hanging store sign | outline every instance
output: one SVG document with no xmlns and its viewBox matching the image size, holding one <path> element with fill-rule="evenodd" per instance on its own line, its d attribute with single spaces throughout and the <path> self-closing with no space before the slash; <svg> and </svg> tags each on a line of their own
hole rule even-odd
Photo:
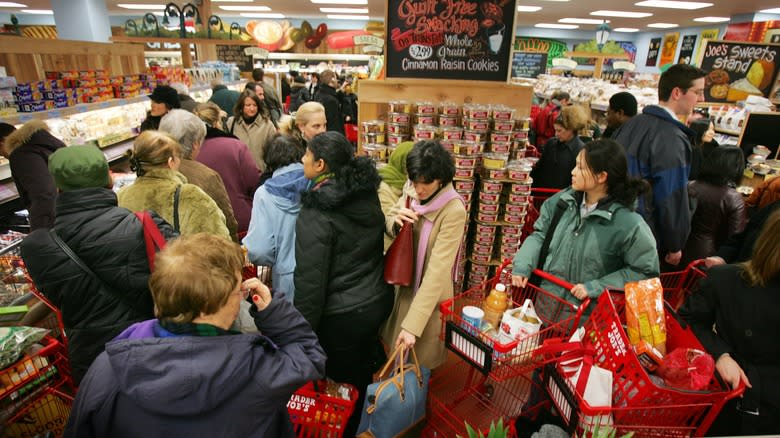
<svg viewBox="0 0 780 438">
<path fill-rule="evenodd" d="M 692 64 L 693 58 L 692 58 L 694 51 L 697 39 L 697 35 L 684 35 L 681 45 L 678 60 L 678 64 Z"/>
<path fill-rule="evenodd" d="M 661 38 L 654 38 L 650 41 L 646 63 L 646 67 L 653 67 L 657 65 L 658 58 L 661 45 Z"/>
<path fill-rule="evenodd" d="M 709 102 L 733 102 L 746 99 L 748 95 L 768 96 L 778 74 L 778 65 L 780 61 L 780 45 L 724 41 L 708 41 L 704 48 L 700 67 L 709 73 L 706 78 L 705 100 Z"/>
</svg>

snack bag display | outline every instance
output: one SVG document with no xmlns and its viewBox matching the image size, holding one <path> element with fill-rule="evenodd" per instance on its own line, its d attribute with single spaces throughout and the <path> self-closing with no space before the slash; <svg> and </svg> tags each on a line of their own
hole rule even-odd
<svg viewBox="0 0 780 438">
<path fill-rule="evenodd" d="M 637 348 L 643 340 L 663 355 L 666 351 L 665 347 L 666 341 L 666 333 L 663 294 L 663 290 L 659 277 L 625 284 L 627 334 L 631 344 Z"/>
</svg>

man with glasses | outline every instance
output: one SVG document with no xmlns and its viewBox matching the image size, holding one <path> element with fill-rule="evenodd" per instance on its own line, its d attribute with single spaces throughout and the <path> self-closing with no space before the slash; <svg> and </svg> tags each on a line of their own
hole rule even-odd
<svg viewBox="0 0 780 438">
<path fill-rule="evenodd" d="M 691 114 L 696 104 L 704 100 L 705 71 L 686 64 L 676 64 L 661 75 L 658 86 L 659 104 L 645 107 L 641 114 L 628 121 L 616 132 L 614 139 L 626 148 L 630 175 L 648 180 L 652 188 L 650 195 L 640 198 L 638 211 L 645 219 L 655 234 L 663 269 L 670 270 L 679 263 L 690 229 L 690 216 L 687 192 L 687 185 L 690 168 L 691 144 L 694 132 L 680 121 Z"/>
</svg>

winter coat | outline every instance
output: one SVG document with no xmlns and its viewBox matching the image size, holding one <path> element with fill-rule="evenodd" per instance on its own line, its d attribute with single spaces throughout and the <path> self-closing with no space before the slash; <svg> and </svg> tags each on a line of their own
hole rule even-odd
<svg viewBox="0 0 780 438">
<path fill-rule="evenodd" d="M 233 114 L 235 107 L 240 95 L 238 91 L 228 89 L 225 85 L 218 85 L 212 89 L 212 94 L 209 101 L 216 104 L 224 111 L 228 114 Z"/>
<path fill-rule="evenodd" d="M 700 284 L 697 292 L 691 295 L 679 313 L 690 325 L 705 349 L 716 360 L 725 353 L 729 354 L 744 371 L 752 386 L 746 389 L 741 401 L 743 408 L 747 410 L 758 409 L 760 415 L 771 415 L 780 411 L 780 343 L 776 342 L 780 330 L 780 294 L 780 277 L 775 277 L 764 287 L 751 287 L 742 279 L 742 265 L 722 265 L 711 268 Z M 764 420 L 775 424 L 775 429 L 757 434 L 776 433 L 780 430 L 780 420 L 775 417 Z M 740 433 L 757 433 L 743 429 Z"/>
<path fill-rule="evenodd" d="M 277 132 L 277 127 L 270 119 L 258 114 L 254 121 L 248 126 L 242 117 L 235 118 L 233 115 L 227 121 L 225 127 L 227 132 L 235 136 L 247 145 L 254 159 L 256 165 L 261 172 L 265 172 L 265 163 L 263 159 L 264 151 L 265 146 Z"/>
<path fill-rule="evenodd" d="M 319 84 L 318 91 L 314 97 L 314 100 L 322 104 L 325 109 L 325 111 L 327 122 L 327 131 L 334 131 L 344 134 L 343 120 L 341 110 L 341 103 L 334 88 L 324 84 Z"/>
<path fill-rule="evenodd" d="M 188 95 L 184 94 L 178 94 L 181 106 L 181 108 L 189 112 L 193 112 L 196 107 L 198 106 L 199 102 L 195 101 L 193 98 Z"/>
<path fill-rule="evenodd" d="M 560 199 L 565 203 L 565 210 L 554 232 L 542 270 L 573 284 L 583 284 L 590 298 L 596 298 L 608 287 L 623 289 L 624 283 L 659 276 L 659 262 L 655 247 L 655 241 L 649 228 L 639 215 L 622 204 L 605 197 L 593 211 L 582 219 L 580 209 L 584 193 L 568 188 L 551 197 L 542 205 L 540 216 L 534 224 L 534 231 L 524 242 L 514 258 L 512 274 L 528 277 L 537 266 L 541 247 Z M 540 283 L 541 288 L 575 305 L 582 302 L 567 290 L 545 280 Z"/>
<path fill-rule="evenodd" d="M 158 130 L 162 117 L 163 116 L 151 116 L 151 112 L 147 112 L 147 116 L 141 124 L 140 127 L 141 132 L 149 130 Z"/>
<path fill-rule="evenodd" d="M 743 230 L 743 231 L 732 236 L 718 249 L 717 256 L 722 258 L 727 263 L 738 263 L 746 261 L 750 259 L 756 242 L 766 220 L 776 211 L 780 210 L 780 199 L 760 209 L 750 216 L 750 218 Z"/>
<path fill-rule="evenodd" d="M 294 304 L 317 332 L 320 321 L 330 315 L 347 313 L 380 301 L 385 296 L 392 293 L 392 289 L 384 282 L 383 237 L 384 220 L 377 194 L 380 179 L 372 163 L 364 157 L 353 159 L 349 177 L 342 180 L 330 179 L 302 194 L 302 207 L 297 219 L 295 252 L 296 264 L 294 277 L 295 291 Z"/>
<path fill-rule="evenodd" d="M 232 239 L 237 242 L 237 236 L 238 228 L 237 221 L 232 209 L 231 202 L 220 174 L 203 164 L 191 159 L 182 159 L 180 165 L 179 172 L 187 178 L 187 182 L 197 186 L 213 199 L 225 217 L 225 223 Z"/>
<path fill-rule="evenodd" d="M 180 173 L 167 168 L 154 168 L 146 170 L 144 176 L 139 176 L 133 184 L 120 190 L 118 194 L 119 205 L 132 211 L 152 210 L 156 212 L 171 225 L 175 224 L 173 212 L 174 196 L 177 187 L 181 186 L 179 206 L 179 231 L 181 235 L 186 235 L 204 232 L 224 237 L 230 239 L 230 234 L 225 224 L 224 215 L 213 199 L 197 186 L 187 183 L 187 179 Z"/>
<path fill-rule="evenodd" d="M 743 230 L 747 220 L 746 210 L 741 194 L 729 186 L 717 186 L 701 181 L 693 181 L 688 184 L 688 192 L 694 212 L 692 216 L 691 231 L 684 249 L 680 266 L 686 266 L 691 261 L 715 255 L 716 251 L 727 239 Z"/>
<path fill-rule="evenodd" d="M 311 96 L 307 87 L 303 84 L 292 83 L 291 92 L 291 101 L 289 111 L 291 113 L 295 112 L 302 104 L 311 100 Z"/>
<path fill-rule="evenodd" d="M 102 281 L 84 273 L 62 250 L 53 240 L 46 229 L 35 230 L 24 239 L 21 245 L 22 257 L 37 288 L 61 311 L 68 340 L 68 351 L 74 378 L 79 382 L 93 361 L 104 350 L 104 345 L 132 323 L 153 317 L 153 302 L 148 286 L 149 270 L 142 224 L 132 212 L 117 206 L 117 197 L 109 188 L 87 188 L 62 192 L 57 200 L 57 216 L 54 227 L 60 237 Z M 152 215 L 166 239 L 174 235 L 173 228 L 156 215 Z"/>
<path fill-rule="evenodd" d="M 215 128 L 207 127 L 207 134 L 196 160 L 214 170 L 221 176 L 236 220 L 239 233 L 246 232 L 249 225 L 254 192 L 258 185 L 260 173 L 247 146 L 235 137 Z"/>
<path fill-rule="evenodd" d="M 464 235 L 464 228 L 467 218 L 465 207 L 461 199 L 452 199 L 440 209 L 423 216 L 433 222 L 426 249 L 422 280 L 415 295 L 413 286 L 399 288 L 393 310 L 382 331 L 383 339 L 386 345 L 393 346 L 402 328 L 418 337 L 414 347 L 420 364 L 430 369 L 436 368 L 443 363 L 446 357 L 446 349 L 439 337 L 441 333 L 441 317 L 438 304 L 453 297 L 453 269 Z M 395 218 L 399 209 L 405 206 L 409 191 L 398 200 L 391 212 L 385 216 L 387 233 L 395 235 Z M 414 252 L 416 256 L 424 221 L 421 218 L 414 224 L 413 231 Z M 452 189 L 452 184 L 447 184 L 439 193 Z"/>
<path fill-rule="evenodd" d="M 272 86 L 262 81 L 259 82 L 264 91 L 263 99 L 266 106 L 267 106 L 274 121 L 278 122 L 283 112 L 283 108 L 280 99 L 273 86 Z"/>
<path fill-rule="evenodd" d="M 23 206 L 29 211 L 29 219 L 32 230 L 51 227 L 54 223 L 55 213 L 55 203 L 57 196 L 57 189 L 48 168 L 48 159 L 51 154 L 58 149 L 66 145 L 50 133 L 45 122 L 38 120 L 32 120 L 5 138 L 5 147 L 8 152 L 11 174 Z"/>
<path fill-rule="evenodd" d="M 356 124 L 357 122 L 357 104 L 358 98 L 355 93 L 344 93 L 342 100 L 342 120 L 346 121 L 349 116 L 349 122 L 347 123 Z"/>
<path fill-rule="evenodd" d="M 563 189 L 571 185 L 571 172 L 576 164 L 576 157 L 584 145 L 581 139 L 575 135 L 570 141 L 564 143 L 554 137 L 549 140 L 544 147 L 539 161 L 535 165 L 531 173 L 534 187 Z"/>
<path fill-rule="evenodd" d="M 651 193 L 639 199 L 638 213 L 642 215 L 654 233 L 660 254 L 682 250 L 690 233 L 690 214 L 688 203 L 687 187 L 691 156 L 691 139 L 695 135 L 692 130 L 675 119 L 663 108 L 653 105 L 644 108 L 643 113 L 634 117 L 622 125 L 613 138 L 626 148 L 629 174 L 634 177 L 642 178 L 648 181 L 652 188 Z"/>
<path fill-rule="evenodd" d="M 147 321 L 131 326 L 115 340 L 106 345 L 106 351 L 99 356 L 80 386 L 64 435 L 68 437 L 225 437 L 295 437 L 287 409 L 287 404 L 294 391 L 309 381 L 323 377 L 326 357 L 311 328 L 290 303 L 283 300 L 272 300 L 271 304 L 261 312 L 252 311 L 255 323 L 263 334 L 241 334 L 206 337 L 189 336 L 159 337 L 157 320 Z"/>
<path fill-rule="evenodd" d="M 754 207 L 763 208 L 768 205 L 780 200 L 780 177 L 775 177 L 755 187 L 753 192 L 746 201 L 746 204 L 750 207 Z"/>
<path fill-rule="evenodd" d="M 561 110 L 561 106 L 560 102 L 556 100 L 552 100 L 548 105 L 541 109 L 533 120 L 534 124 L 534 129 L 536 133 L 536 147 L 543 147 L 549 140 L 555 136 L 554 126 L 554 122 Z"/>
<path fill-rule="evenodd" d="M 309 182 L 303 175 L 303 164 L 295 163 L 276 170 L 271 178 L 256 191 L 248 233 L 242 242 L 248 251 L 249 260 L 254 264 L 272 267 L 272 283 L 274 291 L 292 303 L 295 292 L 294 282 L 295 260 L 296 222 L 301 204 L 301 193 L 307 189 Z"/>
</svg>

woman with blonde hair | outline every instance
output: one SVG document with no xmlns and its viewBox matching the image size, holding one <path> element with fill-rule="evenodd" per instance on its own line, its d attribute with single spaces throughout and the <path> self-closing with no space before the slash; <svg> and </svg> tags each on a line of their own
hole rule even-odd
<svg viewBox="0 0 780 438">
<path fill-rule="evenodd" d="M 183 153 L 181 145 L 168 135 L 162 132 L 152 130 L 142 132 L 136 139 L 132 150 L 128 154 L 131 168 L 139 176 L 133 184 L 122 189 L 118 194 L 118 205 L 133 211 L 153 210 L 175 228 L 182 235 L 204 232 L 230 238 L 224 215 L 213 199 L 197 186 L 188 183 L 186 178 L 178 171 Z"/>
<path fill-rule="evenodd" d="M 325 112 L 325 108 L 319 102 L 306 102 L 300 106 L 293 117 L 287 117 L 280 121 L 280 131 L 284 134 L 292 136 L 297 138 L 305 148 L 308 142 L 315 136 L 327 130 L 327 122 Z"/>
<path fill-rule="evenodd" d="M 542 154 L 531 173 L 534 187 L 553 188 L 562 189 L 568 187 L 571 183 L 571 172 L 575 165 L 577 155 L 584 145 L 583 141 L 579 138 L 578 133 L 586 127 L 589 117 L 584 108 L 577 105 L 564 107 L 554 122 L 555 135 L 546 142 L 542 150 Z"/>
<path fill-rule="evenodd" d="M 698 339 L 716 361 L 716 369 L 725 382 L 735 389 L 744 384 L 747 388 L 742 398 L 735 398 L 726 404 L 708 432 L 707 436 L 767 435 L 780 433 L 780 343 L 776 342 L 780 329 L 780 275 L 780 211 L 776 211 L 767 219 L 757 240 L 750 260 L 744 263 L 713 266 L 700 284 L 699 290 L 691 296 L 679 313 L 691 326 Z"/>
<path fill-rule="evenodd" d="M 277 127 L 268 110 L 258 95 L 248 89 L 241 93 L 234 109 L 234 114 L 226 121 L 226 131 L 234 135 L 248 146 L 257 166 L 261 171 L 265 171 L 265 164 L 263 158 L 265 145 L 277 132 Z"/>
<path fill-rule="evenodd" d="M 248 230 L 251 214 L 253 196 L 259 182 L 260 174 L 251 153 L 246 144 L 241 141 L 234 136 L 223 131 L 219 107 L 211 102 L 199 104 L 193 112 L 206 123 L 206 135 L 196 160 L 214 170 L 221 176 L 235 216 L 238 224 L 238 232 L 240 236 Z"/>
</svg>

